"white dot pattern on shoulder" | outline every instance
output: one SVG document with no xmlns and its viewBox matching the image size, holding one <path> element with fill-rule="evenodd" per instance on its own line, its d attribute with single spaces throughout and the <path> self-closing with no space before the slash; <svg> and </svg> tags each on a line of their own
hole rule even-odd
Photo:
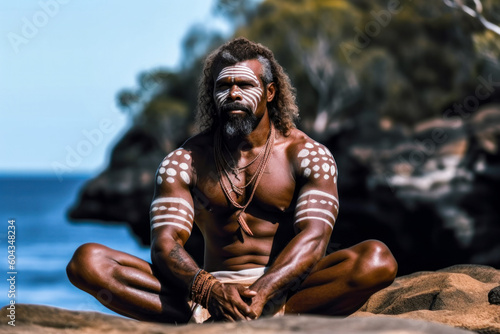
<svg viewBox="0 0 500 334">
<path fill-rule="evenodd" d="M 302 175 L 307 178 L 311 176 L 317 179 L 322 178 L 320 179 L 329 180 L 331 176 L 333 181 L 336 184 L 336 169 L 333 157 L 327 148 L 316 142 L 306 142 L 297 155 L 300 162 L 300 167 L 302 170 Z"/>
<path fill-rule="evenodd" d="M 191 157 L 182 147 L 168 154 L 166 158 L 162 161 L 161 165 L 158 171 L 157 183 L 160 185 L 164 181 L 173 184 L 177 181 L 181 180 L 187 184 L 189 184 L 191 180 L 188 172 L 190 165 L 188 162 L 191 160 Z"/>
</svg>

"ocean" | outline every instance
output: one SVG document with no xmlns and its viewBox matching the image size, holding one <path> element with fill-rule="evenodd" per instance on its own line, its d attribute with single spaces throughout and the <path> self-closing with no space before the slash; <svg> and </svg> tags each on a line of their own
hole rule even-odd
<svg viewBox="0 0 500 334">
<path fill-rule="evenodd" d="M 149 248 L 141 246 L 124 224 L 109 225 L 92 222 L 70 222 L 67 218 L 67 209 L 75 203 L 80 187 L 92 176 L 88 175 L 67 177 L 60 181 L 53 175 L 0 175 L 0 272 L 2 276 L 0 280 L 0 306 L 7 305 L 14 297 L 16 303 L 40 304 L 81 311 L 95 311 L 117 315 L 103 306 L 91 296 L 73 286 L 66 276 L 65 268 L 77 247 L 88 242 L 100 243 L 109 247 L 132 254 L 150 262 Z M 8 231 L 9 225 L 15 225 L 15 254 L 9 254 Z M 15 298 L 9 291 L 12 287 L 7 280 L 15 275 Z M 9 268 L 9 256 L 15 255 L 15 268 Z M 10 224 L 8 220 L 16 220 Z M 13 271 L 17 274 L 7 274 Z"/>
</svg>

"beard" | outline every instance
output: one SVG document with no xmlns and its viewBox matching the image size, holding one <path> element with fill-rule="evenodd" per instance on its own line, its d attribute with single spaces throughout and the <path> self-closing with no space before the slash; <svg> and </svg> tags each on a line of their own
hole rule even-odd
<svg viewBox="0 0 500 334">
<path fill-rule="evenodd" d="M 258 119 L 252 111 L 247 107 L 241 104 L 237 103 L 229 103 L 224 105 L 220 108 L 222 131 L 223 129 L 223 136 L 227 139 L 231 139 L 240 137 L 244 137 L 250 134 L 255 128 L 258 124 Z M 245 112 L 241 114 L 230 114 L 229 112 L 233 110 L 240 110 Z"/>
</svg>

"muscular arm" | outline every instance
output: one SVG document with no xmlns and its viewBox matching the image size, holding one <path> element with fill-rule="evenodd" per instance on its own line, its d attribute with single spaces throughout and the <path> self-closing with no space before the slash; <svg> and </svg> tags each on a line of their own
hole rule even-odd
<svg viewBox="0 0 500 334">
<path fill-rule="evenodd" d="M 160 277 L 165 281 L 174 283 L 187 294 L 193 278 L 200 268 L 185 250 L 183 246 L 188 239 L 192 230 L 194 216 L 193 201 L 189 189 L 192 179 L 191 155 L 185 149 L 178 149 L 167 156 L 163 161 L 158 169 L 157 174 L 155 195 L 151 207 L 150 215 L 151 221 L 151 234 L 152 238 L 151 249 L 152 262 L 159 272 Z"/>
<path fill-rule="evenodd" d="M 151 252 L 152 262 L 159 272 L 159 278 L 163 282 L 177 285 L 187 297 L 195 276 L 200 271 L 199 267 L 183 247 L 191 234 L 194 218 L 193 199 L 190 192 L 193 182 L 193 176 L 192 155 L 184 149 L 178 149 L 167 156 L 159 167 L 157 174 L 157 185 L 154 198 L 151 207 L 151 229 L 152 241 Z M 214 319 L 234 320 L 247 318 L 251 311 L 249 305 L 243 301 L 242 297 L 250 298 L 255 295 L 245 287 L 235 284 L 223 284 L 217 281 L 213 286 L 208 301 L 209 311 Z"/>
<path fill-rule="evenodd" d="M 294 226 L 296 235 L 281 252 L 265 274 L 249 288 L 257 293 L 252 302 L 253 315 L 258 317 L 263 313 L 275 313 L 284 302 L 287 292 L 296 290 L 314 266 L 325 254 L 326 248 L 329 241 L 338 212 L 338 199 L 336 183 L 337 179 L 337 172 L 335 163 L 330 153 L 326 148 L 311 141 L 308 141 L 297 149 L 296 158 L 298 185 L 300 189 L 295 210 Z"/>
</svg>

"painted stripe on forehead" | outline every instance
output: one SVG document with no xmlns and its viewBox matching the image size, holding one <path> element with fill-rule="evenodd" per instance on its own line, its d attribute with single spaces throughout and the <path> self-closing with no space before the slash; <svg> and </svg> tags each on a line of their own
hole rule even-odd
<svg viewBox="0 0 500 334">
<path fill-rule="evenodd" d="M 333 229 L 333 224 L 329 221 L 326 219 L 319 217 L 304 217 L 299 219 L 298 219 L 293 223 L 295 224 L 299 222 L 307 219 L 314 220 L 319 220 L 324 222 L 328 225 Z"/>
<path fill-rule="evenodd" d="M 324 192 L 317 190 L 310 190 L 301 195 L 298 199 L 299 199 L 308 195 L 317 195 L 326 197 L 331 199 L 338 203 L 338 199 L 334 196 L 325 192 Z"/>
<path fill-rule="evenodd" d="M 244 77 L 247 77 L 259 83 L 260 83 L 257 77 L 253 71 L 249 68 L 245 66 L 239 65 L 235 65 L 233 66 L 229 66 L 224 68 L 219 74 L 219 75 L 216 80 L 217 81 L 223 78 L 228 77 L 240 75 Z"/>
<path fill-rule="evenodd" d="M 243 73 L 256 77 L 255 73 L 249 67 L 241 65 L 235 64 L 237 65 L 229 66 L 228 66 L 222 69 L 218 77 L 220 77 L 228 73 Z"/>
<path fill-rule="evenodd" d="M 162 222 L 160 223 L 156 223 L 151 226 L 151 230 L 152 230 L 158 227 L 168 225 L 175 226 L 187 231 L 190 235 L 191 233 L 191 232 L 188 228 L 181 224 L 173 222 Z"/>
<path fill-rule="evenodd" d="M 194 211 L 191 205 L 185 200 L 181 198 L 167 197 L 163 197 L 165 198 L 159 198 L 153 201 L 151 205 L 155 205 L 159 203 L 176 203 L 181 204 L 185 206 L 194 214 Z"/>
<path fill-rule="evenodd" d="M 163 215 L 159 215 L 152 218 L 152 221 L 167 218 L 172 218 L 181 220 L 187 223 L 191 226 L 192 226 L 192 223 L 188 220 L 185 218 L 178 215 L 170 214 L 165 214 Z"/>
<path fill-rule="evenodd" d="M 309 212 L 315 212 L 322 213 L 329 216 L 330 217 L 335 221 L 336 220 L 335 217 L 330 211 L 322 209 L 316 208 L 311 208 L 309 209 L 305 209 L 300 211 L 296 213 L 296 216 L 298 216 L 302 214 L 302 213 Z"/>
</svg>

